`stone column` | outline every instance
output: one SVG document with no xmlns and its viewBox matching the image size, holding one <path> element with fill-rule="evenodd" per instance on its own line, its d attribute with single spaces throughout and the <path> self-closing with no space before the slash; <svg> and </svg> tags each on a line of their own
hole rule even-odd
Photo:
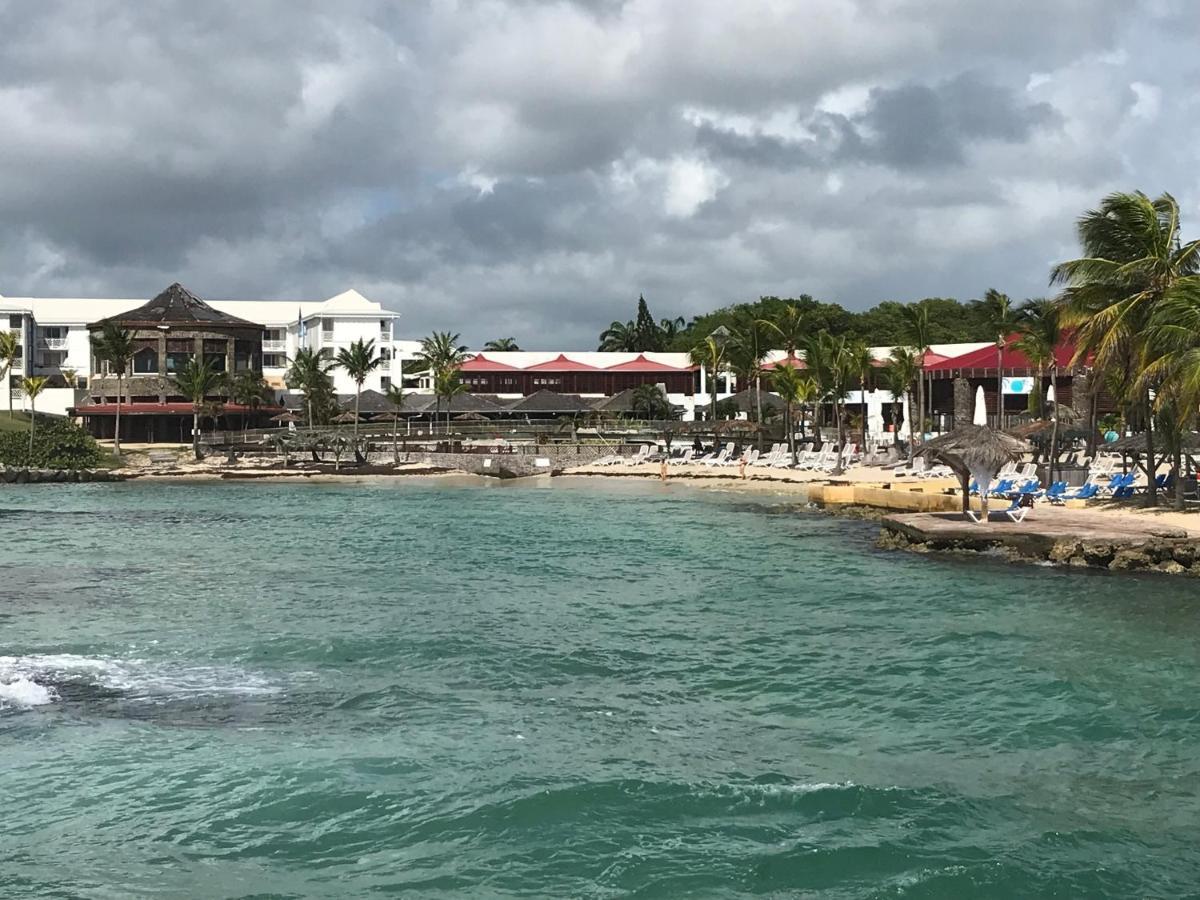
<svg viewBox="0 0 1200 900">
<path fill-rule="evenodd" d="M 954 379 L 953 388 L 953 423 L 955 429 L 971 424 L 973 420 L 973 394 L 969 382 L 961 376 Z"/>
</svg>

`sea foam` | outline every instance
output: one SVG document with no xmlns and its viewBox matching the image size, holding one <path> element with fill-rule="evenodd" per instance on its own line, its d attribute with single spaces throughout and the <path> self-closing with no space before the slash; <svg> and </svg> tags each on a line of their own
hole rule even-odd
<svg viewBox="0 0 1200 900">
<path fill-rule="evenodd" d="M 44 686 L 29 678 L 23 677 L 17 677 L 9 681 L 0 681 L 0 709 L 13 707 L 26 708 L 50 704 L 56 700 L 57 696 L 53 690 Z"/>
</svg>

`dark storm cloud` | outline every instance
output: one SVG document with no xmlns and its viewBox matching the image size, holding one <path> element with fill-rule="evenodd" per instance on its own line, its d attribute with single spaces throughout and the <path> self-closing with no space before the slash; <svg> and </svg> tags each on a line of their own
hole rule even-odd
<svg viewBox="0 0 1200 900">
<path fill-rule="evenodd" d="M 1195 144 L 1194 64 L 1184 49 L 1195 6 L 1169 0 L 1130 5 L 1114 0 L 916 2 L 912 0 L 728 4 L 725 0 L 563 0 L 440 0 L 401 4 L 355 0 L 333 6 L 308 0 L 108 3 L 0 3 L 0 295 L 147 295 L 178 277 L 217 297 L 323 297 L 353 286 L 403 313 L 410 333 L 449 326 L 475 340 L 510 332 L 532 345 L 586 344 L 644 290 L 659 314 L 690 313 L 757 294 L 809 292 L 859 305 L 886 298 L 979 293 L 990 279 L 1017 295 L 1041 291 L 1048 265 L 1071 248 L 1071 220 L 1114 187 L 1172 188 L 1194 218 L 1197 186 L 1184 148 Z"/>
</svg>

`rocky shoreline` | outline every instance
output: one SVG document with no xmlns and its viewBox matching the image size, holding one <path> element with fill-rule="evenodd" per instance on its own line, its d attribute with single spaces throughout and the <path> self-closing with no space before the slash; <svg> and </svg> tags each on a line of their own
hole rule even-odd
<svg viewBox="0 0 1200 900">
<path fill-rule="evenodd" d="M 0 465 L 0 483 L 7 484 L 73 483 L 86 482 L 112 482 L 126 480 L 128 476 L 103 469 L 46 469 L 4 466 Z"/>
</svg>

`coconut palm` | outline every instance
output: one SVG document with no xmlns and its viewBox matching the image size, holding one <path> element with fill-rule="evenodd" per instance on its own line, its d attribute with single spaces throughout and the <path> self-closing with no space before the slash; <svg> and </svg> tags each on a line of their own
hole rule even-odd
<svg viewBox="0 0 1200 900">
<path fill-rule="evenodd" d="M 839 449 L 837 464 L 832 474 L 841 474 L 847 438 L 846 429 L 845 397 L 851 384 L 860 377 L 858 366 L 860 361 L 856 357 L 850 342 L 845 335 L 834 336 L 825 330 L 810 337 L 805 352 L 807 369 L 819 386 L 820 396 L 833 401 Z"/>
<path fill-rule="evenodd" d="M 599 340 L 598 350 L 609 352 L 633 352 L 637 350 L 639 345 L 639 336 L 637 327 L 634 321 L 625 322 L 613 321 L 608 328 L 601 332 Z"/>
<path fill-rule="evenodd" d="M 816 397 L 818 388 L 814 379 L 791 365 L 784 364 L 777 367 L 771 375 L 772 386 L 785 404 L 785 427 L 787 434 L 788 446 L 793 466 L 797 465 L 798 459 L 795 438 L 795 410 L 798 406 L 801 411 L 801 423 L 803 423 L 803 412 L 805 405 Z"/>
<path fill-rule="evenodd" d="M 252 372 L 247 371 L 238 374 L 229 380 L 227 388 L 230 401 L 244 407 L 241 415 L 243 444 L 246 440 L 247 420 L 250 412 L 256 410 L 264 401 L 268 387 L 260 376 Z"/>
<path fill-rule="evenodd" d="M 488 341 L 483 346 L 484 351 L 501 352 L 513 352 L 521 350 L 514 337 L 506 337 Z"/>
<path fill-rule="evenodd" d="M 674 341 L 686 327 L 686 321 L 684 317 L 680 316 L 673 318 L 661 318 L 658 324 L 659 338 L 659 348 L 664 350 L 669 349 Z"/>
<path fill-rule="evenodd" d="M 766 353 L 765 329 L 758 320 L 751 319 L 740 323 L 732 330 L 727 349 L 727 354 L 730 367 L 737 376 L 740 382 L 748 388 L 753 386 L 755 393 L 755 421 L 761 423 L 763 419 L 762 396 L 762 376 L 764 372 L 764 360 Z M 758 440 L 761 445 L 763 434 L 760 428 L 758 432 Z"/>
<path fill-rule="evenodd" d="M 1048 411 L 1044 398 L 1042 385 L 1045 373 L 1049 371 L 1056 407 L 1058 402 L 1057 368 L 1055 352 L 1061 340 L 1060 307 L 1055 301 L 1044 299 L 1028 300 L 1021 308 L 1020 336 L 1016 344 L 1038 371 L 1036 389 L 1039 417 L 1044 420 Z M 1054 471 L 1057 454 L 1057 436 L 1059 417 L 1056 410 L 1053 414 L 1048 460 L 1047 488 L 1054 480 Z"/>
<path fill-rule="evenodd" d="M 1140 408 L 1145 421 L 1146 454 L 1151 475 L 1146 498 L 1151 505 L 1158 501 L 1154 476 L 1155 442 L 1151 393 L 1156 389 L 1155 376 L 1142 373 L 1145 364 L 1159 357 L 1160 347 L 1149 342 L 1167 337 L 1162 329 L 1170 324 L 1165 310 L 1179 310 L 1200 301 L 1200 240 L 1181 242 L 1179 203 L 1168 193 L 1153 199 L 1141 192 L 1111 194 L 1094 210 L 1087 211 L 1076 224 L 1083 257 L 1058 264 L 1052 271 L 1051 283 L 1065 286 L 1060 298 L 1065 307 L 1064 324 L 1076 329 L 1077 361 L 1091 356 L 1094 369 L 1133 369 L 1139 376 L 1126 384 Z"/>
<path fill-rule="evenodd" d="M 72 368 L 60 368 L 60 373 L 64 380 L 66 387 L 74 390 L 76 386 L 78 373 L 76 369 Z"/>
<path fill-rule="evenodd" d="M 48 384 L 49 378 L 42 376 L 33 376 L 23 379 L 23 391 L 30 401 L 30 435 L 29 450 L 31 462 L 34 448 L 34 440 L 36 421 L 36 398 Z"/>
<path fill-rule="evenodd" d="M 799 349 L 803 346 L 811 329 L 811 325 L 808 314 L 797 304 L 789 303 L 774 318 L 761 320 L 769 333 L 778 338 L 789 360 L 795 358 Z"/>
<path fill-rule="evenodd" d="M 1007 338 L 1016 328 L 1020 319 L 1020 313 L 1007 295 L 994 289 L 989 288 L 980 302 L 983 308 L 985 322 L 991 334 L 996 334 L 997 362 L 997 429 L 1004 429 L 1003 359 L 1003 355 Z"/>
<path fill-rule="evenodd" d="M 910 428 L 914 445 L 923 441 L 927 415 L 926 402 L 925 367 L 925 356 L 929 352 L 932 341 L 932 324 L 929 317 L 929 308 L 921 303 L 902 306 L 904 321 L 905 341 L 915 349 L 918 363 L 918 425 L 916 429 Z"/>
<path fill-rule="evenodd" d="M 446 400 L 446 434 L 450 433 L 451 426 L 450 421 L 453 398 L 469 391 L 468 386 L 461 381 L 458 367 L 451 369 L 444 369 L 435 373 L 434 384 L 434 389 L 438 407 L 435 411 L 435 423 L 442 399 Z"/>
<path fill-rule="evenodd" d="M 385 393 L 386 400 L 392 405 L 393 411 L 393 458 L 394 464 L 399 464 L 398 443 L 398 436 L 399 416 L 404 404 L 406 394 L 400 385 L 390 384 Z"/>
<path fill-rule="evenodd" d="M 874 358 L 868 346 L 863 342 L 856 340 L 847 344 L 847 365 L 854 369 L 860 385 L 860 397 L 862 402 L 861 431 L 861 446 L 865 453 L 867 442 L 867 400 L 866 396 L 871 379 L 871 373 L 874 367 Z"/>
<path fill-rule="evenodd" d="M 105 321 L 99 334 L 94 333 L 90 336 L 93 357 L 98 362 L 107 362 L 109 371 L 117 380 L 116 409 L 114 435 L 114 456 L 120 459 L 121 413 L 122 389 L 123 381 L 133 356 L 135 348 L 131 332 L 121 328 L 115 322 Z"/>
<path fill-rule="evenodd" d="M 330 374 L 335 364 L 328 357 L 324 349 L 318 350 L 305 347 L 298 350 L 295 357 L 291 360 L 285 376 L 285 382 L 289 387 L 300 390 L 305 396 L 308 424 L 310 430 L 314 424 L 314 404 L 323 403 L 332 396 L 332 379 Z"/>
<path fill-rule="evenodd" d="M 891 355 L 883 370 L 885 382 L 893 397 L 893 429 L 894 443 L 898 448 L 902 404 L 904 399 L 908 398 L 911 416 L 912 402 L 911 391 L 919 376 L 918 356 L 908 347 L 897 347 L 892 350 Z"/>
<path fill-rule="evenodd" d="M 725 342 L 710 334 L 688 352 L 691 364 L 704 367 L 709 375 L 711 395 L 709 419 L 715 423 L 717 417 L 718 374 L 725 362 Z"/>
<path fill-rule="evenodd" d="M 359 419 L 359 412 L 362 387 L 368 375 L 382 364 L 382 358 L 375 353 L 375 343 L 373 339 L 365 341 L 361 338 L 348 346 L 339 349 L 334 364 L 344 370 L 355 383 L 355 394 L 353 440 L 356 454 L 358 453 Z"/>
<path fill-rule="evenodd" d="M 176 388 L 193 404 L 193 450 L 196 461 L 201 459 L 200 442 L 200 417 L 210 413 L 206 408 L 206 397 L 218 390 L 222 382 L 222 375 L 215 370 L 210 362 L 193 356 L 183 368 L 181 372 L 172 379 Z"/>
<path fill-rule="evenodd" d="M 665 420 L 671 418 L 671 404 L 658 384 L 644 384 L 635 388 L 631 396 L 631 410 L 635 416 L 645 420 Z"/>
<path fill-rule="evenodd" d="M 0 331 L 0 380 L 10 375 L 15 364 L 21 353 L 21 343 L 17 333 L 9 330 Z M 14 417 L 11 384 L 11 380 L 9 380 L 8 396 L 10 419 Z"/>
</svg>

